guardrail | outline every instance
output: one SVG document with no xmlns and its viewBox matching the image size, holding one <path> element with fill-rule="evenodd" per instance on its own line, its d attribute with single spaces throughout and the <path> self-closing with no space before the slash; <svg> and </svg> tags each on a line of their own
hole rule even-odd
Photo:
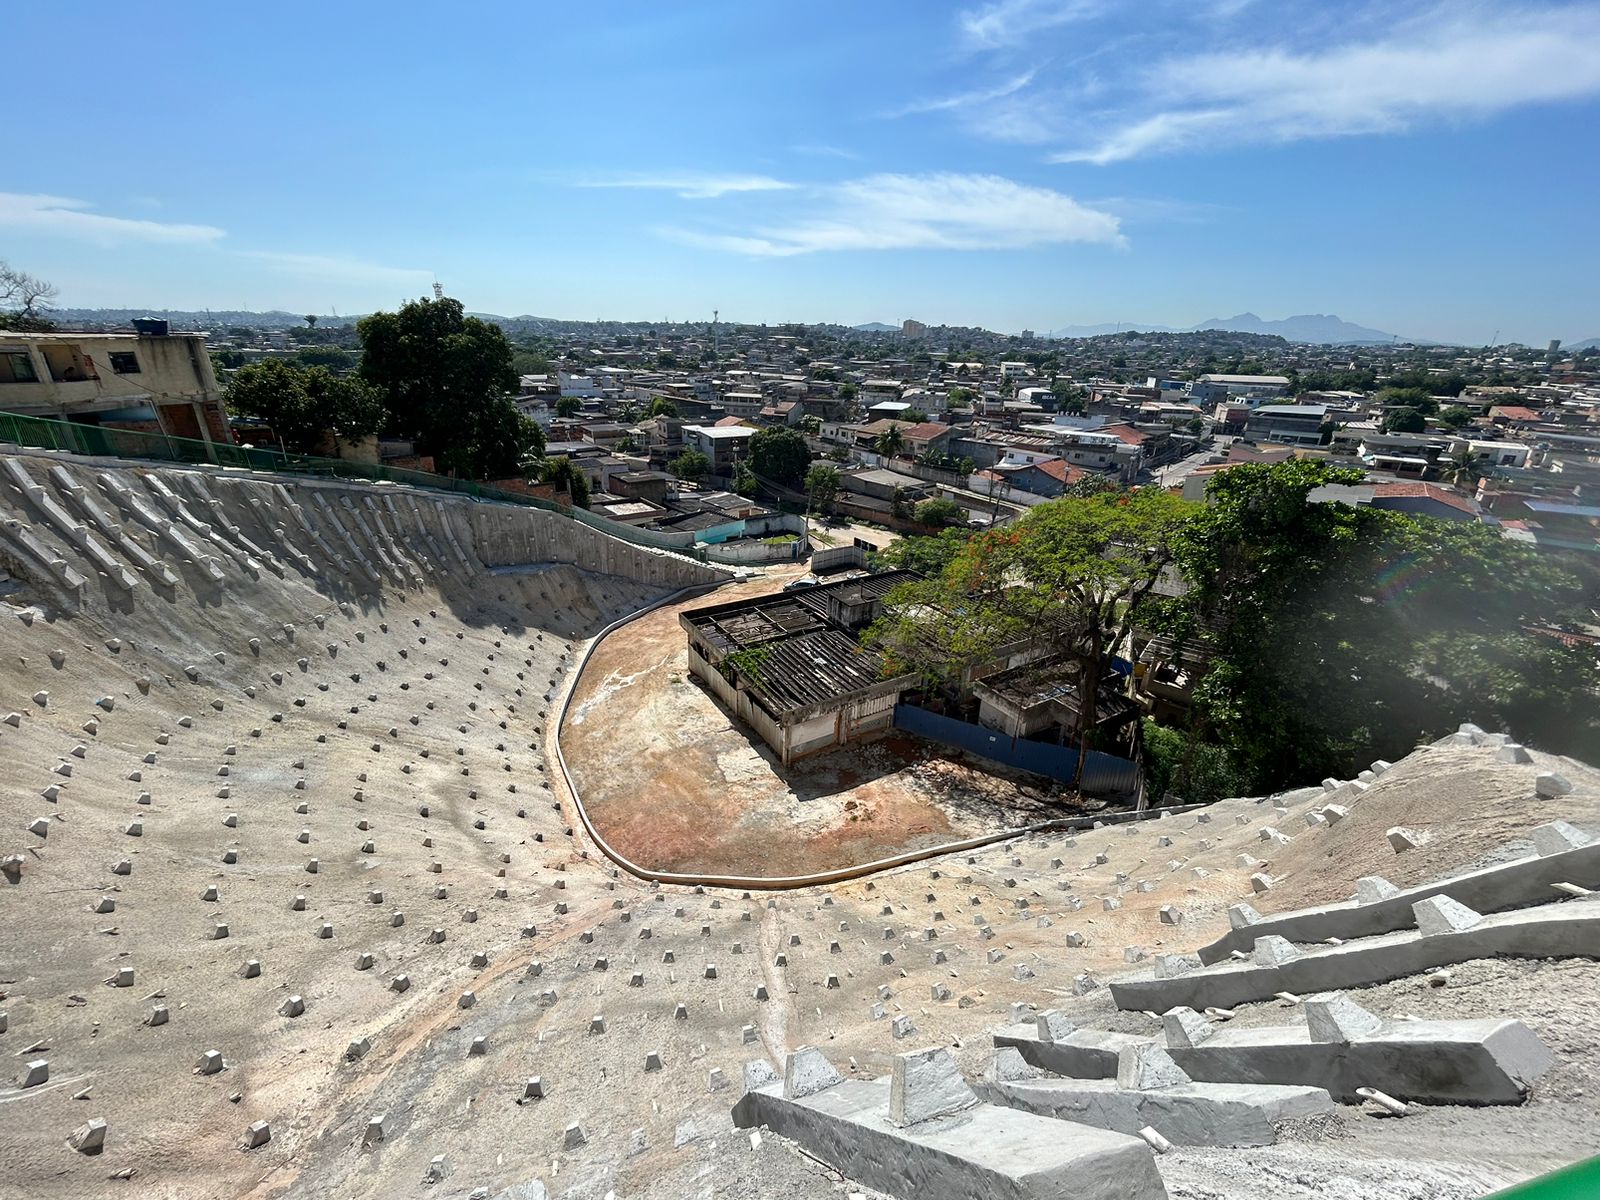
<svg viewBox="0 0 1600 1200">
<path fill-rule="evenodd" d="M 265 448 L 181 437 L 162 433 L 113 428 L 0 412 L 0 442 L 87 456 L 131 458 L 382 483 L 401 484 L 538 509 L 576 520 L 612 537 L 646 548 L 680 554 L 704 562 L 709 560 L 703 547 L 678 545 L 674 540 L 629 526 L 574 507 L 465 480 L 426 472 L 287 452 Z"/>
</svg>

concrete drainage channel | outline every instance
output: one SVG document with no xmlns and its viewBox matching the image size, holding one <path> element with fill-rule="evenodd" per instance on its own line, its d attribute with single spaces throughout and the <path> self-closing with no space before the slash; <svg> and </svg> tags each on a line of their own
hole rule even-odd
<svg viewBox="0 0 1600 1200">
<path fill-rule="evenodd" d="M 723 582 L 686 587 L 606 626 L 590 640 L 573 669 L 568 672 L 548 740 L 582 826 L 603 854 L 624 871 L 646 882 L 746 890 L 782 891 L 841 883 L 868 877 L 911 864 L 1042 833 L 1083 831 L 1097 826 L 1165 818 L 1200 809 L 1205 805 L 1182 805 L 1046 821 L 946 843 L 843 868 L 799 876 L 755 877 L 667 872 L 638 865 L 610 845 L 589 816 L 561 747 L 561 735 L 578 681 L 597 647 L 612 633 L 660 608 L 711 592 L 735 580 L 731 576 Z"/>
</svg>

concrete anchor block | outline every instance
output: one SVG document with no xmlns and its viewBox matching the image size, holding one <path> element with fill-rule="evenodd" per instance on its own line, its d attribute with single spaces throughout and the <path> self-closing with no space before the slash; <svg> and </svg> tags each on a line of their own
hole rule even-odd
<svg viewBox="0 0 1600 1200">
<path fill-rule="evenodd" d="M 663 1068 L 663 1063 L 660 1051 L 649 1051 L 645 1057 L 644 1068 L 645 1072 L 660 1072 Z"/>
<path fill-rule="evenodd" d="M 306 1011 L 306 1006 L 302 996 L 298 995 L 290 995 L 280 1005 L 278 1011 L 281 1015 L 292 1018 L 302 1015 Z"/>
<path fill-rule="evenodd" d="M 1159 911 L 1159 918 L 1162 924 L 1175 925 L 1181 923 L 1183 916 L 1182 911 L 1172 905 L 1163 905 Z"/>
<path fill-rule="evenodd" d="M 1574 789 L 1573 784 L 1565 777 L 1559 774 L 1551 773 L 1544 773 L 1537 777 L 1535 783 L 1536 797 L 1543 799 L 1553 799 L 1570 794 Z"/>
<path fill-rule="evenodd" d="M 1558 820 L 1537 827 L 1530 832 L 1537 853 L 1542 856 L 1558 853 L 1592 844 L 1593 839 L 1567 822 Z"/>
<path fill-rule="evenodd" d="M 1404 827 L 1393 827 L 1387 831 L 1385 835 L 1396 855 L 1421 846 L 1427 842 L 1428 838 L 1424 832 L 1414 830 Z"/>
<path fill-rule="evenodd" d="M 1496 753 L 1497 762 L 1512 764 L 1523 764 L 1532 762 L 1532 756 L 1522 745 L 1515 743 L 1507 743 L 1499 748 Z"/>
<path fill-rule="evenodd" d="M 1056 1010 L 1048 1010 L 1038 1014 L 1034 1019 L 1039 1039 L 1044 1042 L 1061 1042 L 1075 1032 L 1077 1027 L 1066 1015 Z"/>
<path fill-rule="evenodd" d="M 1258 894 L 1263 893 L 1271 889 L 1273 885 L 1271 877 L 1263 873 L 1257 873 L 1250 876 L 1250 883 L 1254 892 Z"/>
<path fill-rule="evenodd" d="M 1122 1048 L 1118 1054 L 1116 1079 L 1118 1088 L 1134 1090 L 1155 1090 L 1189 1084 L 1192 1080 L 1173 1060 L 1167 1049 L 1155 1043 L 1143 1043 Z"/>
<path fill-rule="evenodd" d="M 540 1076 L 532 1076 L 525 1081 L 522 1094 L 522 1099 L 526 1100 L 543 1098 L 545 1094 L 545 1089 Z"/>
<path fill-rule="evenodd" d="M 73 1131 L 67 1140 L 73 1149 L 85 1155 L 97 1155 L 102 1152 L 107 1131 L 107 1122 L 100 1118 L 93 1118 Z"/>
<path fill-rule="evenodd" d="M 1261 914 L 1250 905 L 1242 902 L 1231 906 L 1228 911 L 1229 922 L 1232 929 L 1241 930 L 1260 923 L 1262 919 Z"/>
<path fill-rule="evenodd" d="M 36 1059 L 26 1063 L 23 1072 L 18 1081 L 21 1088 L 27 1088 L 41 1085 L 49 1079 L 49 1064 L 47 1059 Z"/>
<path fill-rule="evenodd" d="M 1357 882 L 1356 900 L 1362 904 L 1373 904 L 1390 898 L 1399 894 L 1400 889 L 1381 876 L 1360 877 Z"/>
<path fill-rule="evenodd" d="M 1163 1031 L 1169 1048 L 1190 1049 L 1203 1042 L 1216 1032 L 1215 1026 L 1201 1014 L 1186 1006 L 1177 1006 L 1162 1014 Z"/>
<path fill-rule="evenodd" d="M 266 1144 L 271 1138 L 270 1127 L 268 1122 L 264 1120 L 259 1120 L 247 1126 L 244 1139 L 244 1149 L 254 1149 Z"/>
<path fill-rule="evenodd" d="M 893 1127 L 906 1128 L 934 1118 L 949 1116 L 977 1105 L 980 1100 L 964 1079 L 948 1050 L 939 1047 L 895 1055 L 892 1068 L 888 1120 Z"/>
<path fill-rule="evenodd" d="M 167 1024 L 170 1018 L 169 1008 L 161 1003 L 153 1006 L 149 1015 L 146 1019 L 145 1024 L 150 1027 L 158 1027 Z"/>
<path fill-rule="evenodd" d="M 1274 934 L 1255 940 L 1252 958 L 1257 966 L 1277 967 L 1300 957 L 1300 951 L 1285 938 Z"/>
<path fill-rule="evenodd" d="M 226 1065 L 220 1052 L 213 1050 L 206 1050 L 196 1064 L 195 1073 L 205 1076 L 221 1072 Z"/>
<path fill-rule="evenodd" d="M 818 1048 L 803 1045 L 786 1055 L 782 1091 L 783 1098 L 792 1100 L 799 1099 L 822 1092 L 842 1082 L 842 1077 Z M 747 1089 L 750 1071 L 747 1065 L 746 1072 Z"/>
<path fill-rule="evenodd" d="M 1341 992 L 1330 992 L 1308 997 L 1304 1002 L 1309 1036 L 1314 1043 L 1348 1043 L 1356 1039 L 1378 1033 L 1383 1028 L 1383 1021 L 1375 1014 L 1357 1004 Z"/>
<path fill-rule="evenodd" d="M 1459 903 L 1446 895 L 1439 895 L 1414 903 L 1412 907 L 1419 931 L 1425 936 L 1453 933 L 1472 928 L 1484 920 L 1481 914 Z"/>
<path fill-rule="evenodd" d="M 565 1127 L 562 1140 L 563 1147 L 570 1150 L 578 1148 L 586 1144 L 587 1140 L 586 1134 L 579 1123 L 574 1122 Z"/>
<path fill-rule="evenodd" d="M 480 1035 L 473 1038 L 469 1045 L 468 1056 L 484 1056 L 487 1052 L 487 1040 L 485 1036 Z"/>
</svg>

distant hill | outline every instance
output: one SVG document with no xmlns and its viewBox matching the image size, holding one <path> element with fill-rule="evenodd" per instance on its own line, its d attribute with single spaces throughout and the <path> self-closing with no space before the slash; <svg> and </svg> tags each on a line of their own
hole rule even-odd
<svg viewBox="0 0 1600 1200">
<path fill-rule="evenodd" d="M 892 325 L 879 322 L 851 326 L 852 330 L 859 332 L 898 332 L 901 327 L 897 325 Z"/>
<path fill-rule="evenodd" d="M 1171 333 L 1219 331 L 1279 336 L 1293 342 L 1324 344 L 1355 344 L 1397 341 L 1396 335 L 1348 322 L 1334 315 L 1322 314 L 1297 315 L 1279 320 L 1267 320 L 1248 312 L 1228 318 L 1212 318 L 1197 325 L 1182 329 L 1151 323 L 1129 322 L 1064 327 L 1048 335 L 1057 338 L 1082 338 L 1125 332 Z"/>
<path fill-rule="evenodd" d="M 1281 320 L 1265 320 L 1249 312 L 1224 319 L 1210 319 L 1195 327 L 1195 331 L 1218 330 L 1278 335 L 1295 342 L 1330 344 L 1389 342 L 1399 340 L 1396 335 L 1351 323 L 1331 314 L 1313 314 L 1292 316 Z"/>
<path fill-rule="evenodd" d="M 1591 349 L 1600 349 L 1600 337 L 1596 337 L 1577 342 L 1563 345 L 1562 349 L 1566 351 L 1575 352 Z"/>
</svg>

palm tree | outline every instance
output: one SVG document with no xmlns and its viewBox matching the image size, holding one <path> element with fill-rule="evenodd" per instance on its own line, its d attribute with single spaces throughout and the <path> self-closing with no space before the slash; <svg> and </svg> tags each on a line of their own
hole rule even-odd
<svg viewBox="0 0 1600 1200">
<path fill-rule="evenodd" d="M 1484 474 L 1479 460 L 1469 445 L 1461 445 L 1440 465 L 1443 479 L 1455 486 L 1471 488 Z"/>
<path fill-rule="evenodd" d="M 879 454 L 887 458 L 894 458 L 904 446 L 904 438 L 898 425 L 893 425 L 876 438 L 875 448 Z"/>
</svg>

